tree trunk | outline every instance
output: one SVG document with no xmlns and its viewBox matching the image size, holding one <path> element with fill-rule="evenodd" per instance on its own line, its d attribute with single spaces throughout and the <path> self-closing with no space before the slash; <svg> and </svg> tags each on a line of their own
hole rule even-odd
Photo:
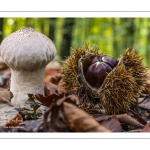
<svg viewBox="0 0 150 150">
<path fill-rule="evenodd" d="M 150 65 L 150 41 L 149 43 L 150 37 L 150 27 L 148 27 L 148 31 L 149 31 L 147 35 L 147 37 L 146 41 L 147 39 L 146 44 L 146 62 L 149 67 Z"/>
<path fill-rule="evenodd" d="M 50 18 L 49 21 L 50 22 L 49 25 L 49 34 L 48 35 L 50 39 L 54 42 L 55 40 L 55 28 L 56 22 L 56 18 Z"/>
<path fill-rule="evenodd" d="M 60 54 L 62 59 L 64 59 L 68 56 L 70 55 L 70 50 L 72 39 L 72 34 L 74 23 L 74 18 L 66 18 L 64 21 L 63 30 L 62 41 Z"/>
<path fill-rule="evenodd" d="M 126 27 L 126 32 L 124 36 L 124 41 L 123 46 L 124 44 L 125 49 L 128 48 L 134 49 L 132 48 L 134 48 L 133 44 L 134 46 L 134 18 L 126 18 L 125 20 L 124 18 L 125 29 Z"/>
<path fill-rule="evenodd" d="M 115 18 L 113 18 L 112 21 L 113 37 L 113 53 L 112 53 L 114 58 L 117 58 L 118 56 L 118 46 L 116 38 L 117 33 L 116 28 Z"/>
<path fill-rule="evenodd" d="M 0 44 L 3 38 L 3 33 L 2 35 L 3 31 L 3 23 L 4 19 L 2 18 L 0 18 Z"/>
</svg>

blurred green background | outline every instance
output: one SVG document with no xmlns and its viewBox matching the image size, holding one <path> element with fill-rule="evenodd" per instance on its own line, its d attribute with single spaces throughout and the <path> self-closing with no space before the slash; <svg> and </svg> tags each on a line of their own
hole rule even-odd
<svg viewBox="0 0 150 150">
<path fill-rule="evenodd" d="M 138 51 L 143 58 L 143 62 L 146 66 L 150 67 L 150 41 L 149 43 L 150 37 L 150 18 L 0 18 L 0 42 L 7 36 L 11 33 L 27 26 L 31 27 L 40 32 L 41 32 L 47 36 L 55 43 L 57 50 L 57 55 L 54 60 L 63 60 L 70 55 L 70 47 L 74 48 L 78 46 L 82 46 L 86 41 L 91 47 L 94 43 L 98 47 L 100 51 L 105 53 L 115 58 L 117 58 L 124 53 L 125 48 L 133 48 Z"/>
</svg>

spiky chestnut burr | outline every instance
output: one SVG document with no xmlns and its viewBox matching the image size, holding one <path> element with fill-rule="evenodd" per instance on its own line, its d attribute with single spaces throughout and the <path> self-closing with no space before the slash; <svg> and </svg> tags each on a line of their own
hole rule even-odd
<svg viewBox="0 0 150 150">
<path fill-rule="evenodd" d="M 80 86 L 80 84 L 77 79 L 78 74 L 77 69 L 78 71 L 78 60 L 87 53 L 92 53 L 96 55 L 98 55 L 98 48 L 93 45 L 93 46 L 90 50 L 87 44 L 84 44 L 83 47 L 71 48 L 71 55 L 63 62 L 62 73 L 62 77 L 63 75 L 62 79 L 64 83 L 64 85 L 63 85 L 66 90 L 67 91 L 74 88 L 79 88 Z"/>
<path fill-rule="evenodd" d="M 63 76 L 62 79 L 65 84 L 64 85 L 65 89 L 68 90 L 75 88 L 79 89 L 78 90 L 78 94 L 80 99 L 80 107 L 91 113 L 95 111 L 99 112 L 104 107 L 106 114 L 118 114 L 126 112 L 130 109 L 132 104 L 136 102 L 141 93 L 145 88 L 146 67 L 142 63 L 142 59 L 135 50 L 126 49 L 123 56 L 116 61 L 108 56 L 98 52 L 98 49 L 94 46 L 90 49 L 86 43 L 85 43 L 83 47 L 75 49 L 72 49 L 71 57 L 70 55 L 63 64 L 62 73 Z M 87 79 L 88 73 L 88 68 L 95 63 L 97 63 L 97 57 L 100 63 L 104 64 L 103 61 L 105 62 L 105 68 L 104 65 L 99 65 L 99 70 L 103 70 L 102 73 L 94 69 L 94 72 L 98 74 L 97 76 L 104 76 L 100 77 L 100 81 L 99 85 L 90 83 L 89 79 Z M 114 63 L 109 60 L 114 60 L 115 65 L 111 65 Z M 106 64 L 108 65 L 106 68 Z M 93 68 L 96 66 L 92 67 Z"/>
</svg>

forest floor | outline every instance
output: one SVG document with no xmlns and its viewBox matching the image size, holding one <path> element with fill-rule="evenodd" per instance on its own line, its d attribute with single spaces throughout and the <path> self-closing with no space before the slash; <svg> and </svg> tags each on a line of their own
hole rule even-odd
<svg viewBox="0 0 150 150">
<path fill-rule="evenodd" d="M 149 94 L 142 93 L 137 102 L 136 106 L 131 110 L 126 113 L 122 114 L 118 114 L 110 115 L 99 113 L 91 114 L 82 109 L 78 107 L 79 103 L 79 99 L 76 93 L 76 90 L 72 90 L 66 93 L 66 92 L 62 85 L 61 78 L 61 68 L 57 62 L 54 63 L 57 65 L 48 66 L 45 70 L 45 79 L 44 77 L 45 86 L 44 90 L 45 92 L 45 96 L 39 94 L 35 95 L 30 94 L 28 95 L 29 99 L 28 102 L 30 103 L 32 110 L 30 110 L 23 108 L 17 109 L 12 106 L 17 112 L 17 115 L 11 120 L 0 126 L 0 132 L 131 132 L 150 132 L 150 122 L 149 124 L 150 116 L 150 98 Z M 9 68 L 4 64 L 0 66 L 0 104 L 4 103 L 4 96 L 6 100 L 5 103 L 9 104 L 8 100 L 5 95 L 3 91 L 9 91 L 11 72 Z M 43 105 L 48 107 L 47 111 L 43 113 L 37 111 L 40 104 L 36 102 L 35 99 L 39 101 Z"/>
</svg>

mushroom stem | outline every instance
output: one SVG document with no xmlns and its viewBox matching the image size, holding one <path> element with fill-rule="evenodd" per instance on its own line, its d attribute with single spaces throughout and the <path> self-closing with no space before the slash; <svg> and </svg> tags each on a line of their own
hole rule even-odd
<svg viewBox="0 0 150 150">
<path fill-rule="evenodd" d="M 41 33 L 40 33 L 29 27 L 27 27 L 12 33 L 7 37 L 4 39 L 0 45 L 0 54 L 2 57 L 5 63 L 12 69 L 12 73 L 10 89 L 12 92 L 14 96 L 12 99 L 12 104 L 13 102 L 14 106 L 20 108 L 25 107 L 30 109 L 30 105 L 25 103 L 28 99 L 28 98 L 27 94 L 30 93 L 35 95 L 36 94 L 43 94 L 44 96 L 44 69 L 48 63 L 52 61 L 54 58 L 56 54 L 56 48 L 54 44 L 48 37 Z"/>
<path fill-rule="evenodd" d="M 10 90 L 13 94 L 14 96 L 11 100 L 12 104 L 14 104 L 16 108 L 23 108 L 23 107 L 27 108 L 31 108 L 29 104 L 26 104 L 26 103 L 28 99 L 28 93 L 35 94 L 43 94 L 44 96 L 44 68 L 42 68 L 40 69 L 31 71 L 27 70 L 28 71 L 22 70 L 11 70 L 11 79 Z"/>
</svg>

